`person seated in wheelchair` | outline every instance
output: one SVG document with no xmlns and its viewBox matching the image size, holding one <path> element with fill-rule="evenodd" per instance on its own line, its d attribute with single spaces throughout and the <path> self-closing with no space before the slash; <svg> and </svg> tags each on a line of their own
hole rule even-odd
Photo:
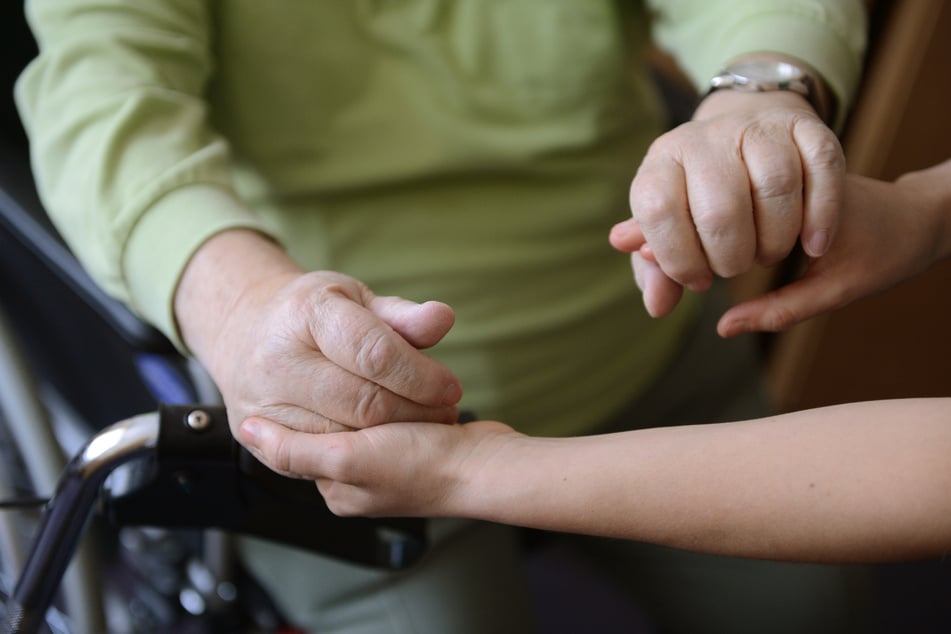
<svg viewBox="0 0 951 634">
<path fill-rule="evenodd" d="M 845 167 L 836 136 L 858 82 L 864 46 L 865 11 L 859 0 L 834 0 L 817 12 L 810 1 L 786 0 L 766 10 L 741 2 L 447 2 L 283 4 L 157 0 L 112 5 L 93 0 L 28 0 L 26 7 L 41 52 L 18 81 L 16 96 L 31 148 L 40 194 L 60 232 L 95 279 L 205 366 L 222 394 L 236 438 L 245 420 L 269 420 L 278 436 L 256 455 L 273 469 L 287 465 L 298 437 L 412 421 L 451 425 L 462 409 L 515 424 L 523 433 L 563 436 L 627 427 L 635 420 L 672 424 L 768 413 L 751 342 L 718 340 L 713 325 L 722 304 L 718 292 L 691 294 L 663 321 L 647 293 L 647 311 L 631 281 L 629 263 L 606 244 L 607 230 L 632 211 L 673 282 L 699 292 L 755 263 L 780 261 L 799 242 L 814 257 L 830 248 Z M 244 561 L 297 623 L 317 629 L 373 627 L 462 632 L 531 632 L 533 617 L 519 533 L 495 524 L 441 519 L 429 524 L 435 547 L 422 564 L 407 574 L 383 575 L 254 540 L 241 540 Z M 672 631 L 836 630 L 849 611 L 837 569 L 732 561 L 702 579 L 690 577 L 698 562 L 622 543 L 609 545 L 654 617 Z M 643 55 L 651 39 L 674 54 L 704 96 L 690 121 L 669 131 Z M 692 258 L 675 270 L 658 237 Z M 736 90 L 753 79 L 762 92 Z M 797 615 L 778 624 L 778 612 Z"/>
</svg>

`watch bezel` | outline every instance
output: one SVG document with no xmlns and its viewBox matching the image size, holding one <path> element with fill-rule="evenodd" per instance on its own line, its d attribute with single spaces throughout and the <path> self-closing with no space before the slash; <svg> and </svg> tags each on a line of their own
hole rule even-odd
<svg viewBox="0 0 951 634">
<path fill-rule="evenodd" d="M 711 90 L 726 88 L 749 91 L 773 91 L 786 90 L 796 92 L 807 97 L 812 97 L 812 84 L 811 75 L 804 69 L 794 64 L 783 61 L 771 61 L 758 60 L 734 63 L 727 67 L 710 81 Z"/>
</svg>

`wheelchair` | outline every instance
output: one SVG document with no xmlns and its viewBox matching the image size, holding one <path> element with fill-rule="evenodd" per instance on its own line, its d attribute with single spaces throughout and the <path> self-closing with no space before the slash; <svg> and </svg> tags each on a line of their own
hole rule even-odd
<svg viewBox="0 0 951 634">
<path fill-rule="evenodd" d="M 18 3 L 4 3 L 4 48 L 0 81 L 7 91 L 0 107 L 0 620 L 3 632 L 292 631 L 260 587 L 242 570 L 230 547 L 233 534 L 252 535 L 374 568 L 397 570 L 412 565 L 426 550 L 424 519 L 340 519 L 327 509 L 313 483 L 281 477 L 258 462 L 231 437 L 219 394 L 203 369 L 179 355 L 168 340 L 98 288 L 73 257 L 45 215 L 32 183 L 26 142 L 10 97 L 15 76 L 36 52 Z"/>
</svg>

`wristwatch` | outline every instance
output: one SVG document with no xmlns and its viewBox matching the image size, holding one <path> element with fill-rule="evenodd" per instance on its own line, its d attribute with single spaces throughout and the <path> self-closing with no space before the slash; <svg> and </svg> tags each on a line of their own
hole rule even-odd
<svg viewBox="0 0 951 634">
<path fill-rule="evenodd" d="M 711 79 L 708 93 L 718 90 L 727 89 L 749 92 L 790 91 L 797 93 L 805 97 L 824 121 L 830 123 L 834 114 L 832 104 L 827 103 L 822 90 L 817 84 L 817 78 L 808 70 L 789 62 L 774 60 L 750 60 L 729 65 Z"/>
</svg>

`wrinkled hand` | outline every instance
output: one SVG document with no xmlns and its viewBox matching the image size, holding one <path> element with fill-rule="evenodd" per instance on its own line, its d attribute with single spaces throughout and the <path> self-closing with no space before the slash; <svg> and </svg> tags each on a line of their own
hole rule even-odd
<svg viewBox="0 0 951 634">
<path fill-rule="evenodd" d="M 438 425 L 430 423 L 394 423 L 359 430 L 355 432 L 315 435 L 284 431 L 274 424 L 264 420 L 250 419 L 241 428 L 241 439 L 255 454 L 275 457 L 273 468 L 284 475 L 315 480 L 330 510 L 340 516 L 463 516 L 469 494 L 466 489 L 470 474 L 491 460 L 509 438 L 521 436 L 509 426 L 493 421 L 481 421 L 459 425 Z"/>
<path fill-rule="evenodd" d="M 909 277 L 924 270 L 939 258 L 940 223 L 934 221 L 934 207 L 923 193 L 929 191 L 929 186 L 921 183 L 924 173 L 912 173 L 892 183 L 855 176 L 848 176 L 841 222 L 835 242 L 824 256 L 811 260 L 800 279 L 765 295 L 734 306 L 720 318 L 718 332 L 727 337 L 753 331 L 780 331 L 809 318 L 845 305 L 857 299 L 888 288 Z"/>
<path fill-rule="evenodd" d="M 845 173 L 845 160 L 837 138 L 800 95 L 784 92 L 751 94 L 719 90 L 706 98 L 692 120 L 658 138 L 651 146 L 632 183 L 629 196 L 633 218 L 614 227 L 609 240 L 616 249 L 632 253 L 632 266 L 648 312 L 657 318 L 668 313 L 678 304 L 684 287 L 698 292 L 708 289 L 715 275 L 727 278 L 746 272 L 755 264 L 770 266 L 787 256 L 799 238 L 808 255 L 823 255 L 835 236 Z M 637 251 L 649 243 L 650 259 Z"/>
<path fill-rule="evenodd" d="M 454 319 L 450 307 L 436 302 L 420 304 L 394 297 L 377 297 L 360 282 L 339 273 L 319 272 L 271 277 L 244 294 L 224 323 L 216 344 L 212 372 L 224 398 L 233 428 L 249 417 L 263 417 L 294 431 L 316 433 L 369 426 L 392 421 L 416 420 L 454 423 L 461 389 L 458 379 L 446 368 L 417 350 L 436 344 L 450 329 Z M 273 467 L 273 456 L 263 455 L 264 461 Z"/>
<path fill-rule="evenodd" d="M 184 342 L 209 372 L 222 394 L 234 436 L 243 420 L 252 417 L 267 419 L 289 434 L 293 432 L 318 433 L 371 426 L 392 421 L 455 422 L 462 391 L 459 379 L 447 368 L 419 351 L 438 343 L 454 324 L 452 308 L 438 302 L 417 303 L 396 297 L 378 297 L 357 279 L 335 272 L 305 272 L 271 239 L 252 231 L 237 229 L 221 232 L 207 241 L 191 258 L 175 293 L 175 313 Z M 274 456 L 258 455 L 265 464 L 274 468 Z"/>
</svg>

